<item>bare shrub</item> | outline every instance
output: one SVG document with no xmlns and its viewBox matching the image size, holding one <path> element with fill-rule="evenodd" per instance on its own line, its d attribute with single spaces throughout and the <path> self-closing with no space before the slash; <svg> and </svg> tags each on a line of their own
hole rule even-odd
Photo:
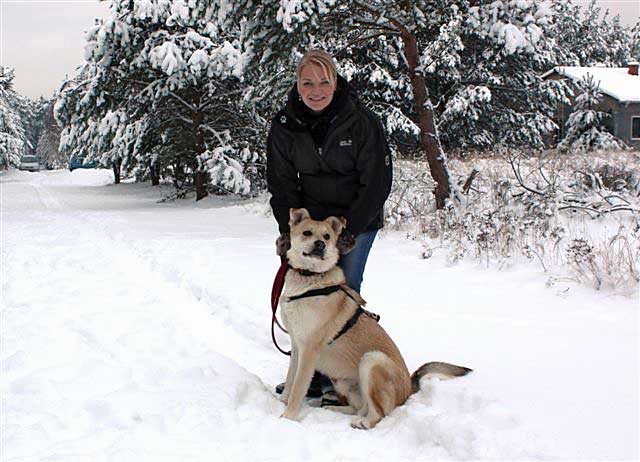
<svg viewBox="0 0 640 462">
<path fill-rule="evenodd" d="M 588 155 L 559 155 L 553 151 L 526 156 L 521 152 L 503 152 L 502 156 L 450 161 L 451 175 L 465 192 L 458 191 L 459 199 L 442 210 L 435 210 L 431 191 L 433 183 L 427 173 L 428 168 L 407 161 L 396 166 L 396 180 L 386 218 L 396 229 L 411 224 L 414 237 L 424 241 L 426 258 L 437 248 L 446 247 L 450 263 L 470 257 L 489 264 L 496 262 L 501 266 L 513 264 L 522 259 L 536 261 L 545 272 L 598 288 L 631 293 L 639 285 L 640 234 L 638 222 L 640 207 L 638 176 L 640 169 L 640 156 L 634 153 L 592 153 Z M 618 230 L 603 236 L 594 237 L 588 232 L 591 226 Z"/>
<path fill-rule="evenodd" d="M 427 162 L 397 160 L 394 166 L 394 179 L 391 192 L 385 208 L 385 217 L 387 224 L 397 229 L 409 223 L 418 223 L 421 234 L 426 232 L 426 218 L 435 208 L 435 201 L 433 195 L 435 184 L 429 172 L 429 168 Z"/>
<path fill-rule="evenodd" d="M 574 239 L 566 249 L 567 261 L 569 265 L 573 270 L 573 275 L 578 281 L 592 286 L 597 289 L 607 288 L 613 290 L 631 290 L 640 283 L 640 273 L 638 269 L 638 261 L 640 261 L 640 241 L 637 234 L 631 233 L 622 225 L 614 236 L 606 240 L 602 240 L 594 244 L 583 238 Z"/>
</svg>

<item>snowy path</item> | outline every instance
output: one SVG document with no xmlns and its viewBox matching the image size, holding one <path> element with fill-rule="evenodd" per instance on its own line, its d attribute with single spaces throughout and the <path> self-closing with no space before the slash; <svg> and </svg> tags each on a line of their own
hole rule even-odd
<svg viewBox="0 0 640 462">
<path fill-rule="evenodd" d="M 299 423 L 279 419 L 283 407 L 270 391 L 284 376 L 287 360 L 270 345 L 268 296 L 276 262 L 273 252 L 275 226 L 271 218 L 257 214 L 258 206 L 245 206 L 228 199 L 156 204 L 160 192 L 146 185 L 111 185 L 109 171 L 60 171 L 31 174 L 12 172 L 2 174 L 2 324 L 1 329 L 2 461 L 113 461 L 298 460 L 559 459 L 638 459 L 638 301 L 571 287 L 567 293 L 544 287 L 544 276 L 533 267 L 504 271 L 489 270 L 471 265 L 446 266 L 441 258 L 418 260 L 418 246 L 397 233 L 385 233 L 374 245 L 362 293 L 405 355 L 411 370 L 428 360 L 447 360 L 475 368 L 474 374 L 451 382 L 431 382 L 371 432 L 351 430 L 348 417 L 307 406 Z"/>
</svg>

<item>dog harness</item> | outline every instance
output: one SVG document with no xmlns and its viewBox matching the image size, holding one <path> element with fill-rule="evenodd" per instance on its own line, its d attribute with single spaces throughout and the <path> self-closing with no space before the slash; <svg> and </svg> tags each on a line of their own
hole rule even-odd
<svg viewBox="0 0 640 462">
<path fill-rule="evenodd" d="M 341 290 L 359 306 L 353 316 L 346 322 L 342 328 L 328 344 L 330 345 L 347 332 L 356 324 L 361 315 L 366 315 L 378 322 L 381 317 L 377 314 L 373 313 L 363 309 L 359 302 L 341 285 L 334 285 L 323 288 L 310 290 L 301 294 L 293 296 L 287 298 L 287 301 L 291 301 L 318 296 L 326 296 Z"/>
<path fill-rule="evenodd" d="M 378 322 L 380 318 L 379 315 L 370 312 L 362 308 L 362 304 L 350 293 L 350 289 L 340 285 L 335 285 L 320 289 L 316 289 L 294 296 L 288 298 L 289 301 L 316 296 L 325 296 L 341 290 L 357 304 L 358 308 L 354 314 L 345 324 L 335 337 L 328 343 L 331 344 L 355 325 L 361 315 L 364 314 Z M 290 355 L 292 352 L 283 350 L 277 343 L 275 336 L 274 326 L 277 325 L 283 332 L 288 333 L 280 324 L 277 319 L 276 314 L 279 299 L 283 289 L 285 275 L 289 269 L 293 269 L 304 276 L 311 276 L 319 274 L 306 270 L 297 269 L 290 266 L 287 259 L 283 259 L 274 280 L 271 296 L 272 319 L 271 326 L 271 334 L 273 343 L 279 351 L 286 355 Z"/>
</svg>

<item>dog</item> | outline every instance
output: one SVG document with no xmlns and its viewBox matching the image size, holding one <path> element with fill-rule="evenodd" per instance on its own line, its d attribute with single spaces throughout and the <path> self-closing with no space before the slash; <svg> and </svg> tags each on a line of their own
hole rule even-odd
<svg viewBox="0 0 640 462">
<path fill-rule="evenodd" d="M 293 420 L 298 419 L 304 398 L 315 370 L 331 378 L 335 391 L 345 406 L 332 406 L 331 409 L 353 415 L 351 426 L 360 429 L 370 429 L 376 426 L 382 418 L 404 403 L 411 394 L 419 390 L 421 378 L 437 376 L 444 378 L 460 377 L 472 371 L 468 368 L 440 362 L 426 363 L 411 376 L 398 348 L 373 315 L 361 308 L 366 303 L 357 292 L 345 285 L 344 273 L 338 265 L 340 254 L 336 242 L 347 222 L 344 218 L 330 217 L 322 221 L 312 220 L 306 208 L 290 209 L 290 231 L 291 247 L 287 252 L 290 268 L 285 277 L 285 287 L 280 302 L 282 319 L 291 338 L 292 349 L 284 390 L 280 398 L 287 406 L 281 417 Z"/>
</svg>

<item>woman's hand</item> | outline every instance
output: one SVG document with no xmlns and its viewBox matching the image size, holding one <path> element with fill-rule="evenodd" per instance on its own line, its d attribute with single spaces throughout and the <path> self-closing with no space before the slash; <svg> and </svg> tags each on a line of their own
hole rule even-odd
<svg viewBox="0 0 640 462">
<path fill-rule="evenodd" d="M 356 240 L 352 233 L 345 228 L 344 228 L 339 236 L 337 240 L 337 244 L 336 245 L 341 255 L 347 254 L 354 248 L 356 244 Z"/>
<path fill-rule="evenodd" d="M 286 258 L 287 251 L 291 248 L 290 233 L 283 233 L 276 239 L 276 254 L 282 258 L 282 259 Z"/>
</svg>

